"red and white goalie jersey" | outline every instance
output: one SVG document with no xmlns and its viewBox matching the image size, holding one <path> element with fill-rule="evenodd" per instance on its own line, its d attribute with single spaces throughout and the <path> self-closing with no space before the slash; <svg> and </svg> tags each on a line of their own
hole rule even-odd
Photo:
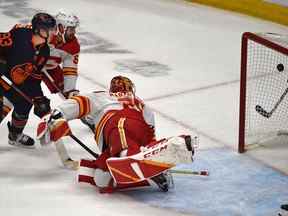
<svg viewBox="0 0 288 216">
<path fill-rule="evenodd" d="M 100 156 L 95 160 L 81 160 L 79 174 L 78 178 L 79 182 L 86 182 L 97 186 L 100 192 L 112 192 L 116 190 L 128 188 L 135 188 L 145 186 L 150 186 L 153 181 L 164 191 L 168 191 L 168 185 L 167 180 L 161 184 L 155 179 L 162 178 L 165 172 L 179 163 L 191 163 L 193 154 L 190 136 L 181 136 L 166 138 L 156 141 L 154 129 L 154 114 L 139 98 L 134 98 L 134 94 L 122 94 L 119 92 L 115 94 L 101 91 L 88 94 L 74 96 L 67 100 L 57 107 L 57 110 L 61 112 L 65 120 L 69 121 L 78 118 L 82 118 L 87 115 L 94 121 L 95 127 L 95 139 L 101 152 Z M 186 147 L 188 144 L 190 148 Z"/>
<path fill-rule="evenodd" d="M 121 76 L 116 76 L 111 81 L 109 92 L 100 91 L 87 94 L 78 95 L 71 97 L 58 106 L 49 116 L 43 118 L 38 126 L 37 133 L 37 137 L 45 143 L 56 142 L 64 136 L 71 134 L 67 121 L 79 118 L 81 119 L 89 115 L 90 122 L 95 126 L 94 133 L 95 139 L 101 152 L 96 160 L 81 159 L 78 182 L 87 182 L 97 186 L 101 192 L 111 192 L 119 189 L 151 185 L 150 179 L 155 183 L 164 191 L 168 191 L 168 182 L 163 173 L 179 163 L 191 163 L 194 152 L 191 136 L 187 135 L 166 138 L 156 141 L 155 137 L 154 122 L 154 114 L 139 98 L 135 97 L 135 86 L 129 78 Z"/>
<path fill-rule="evenodd" d="M 52 41 L 50 45 L 50 56 L 45 67 L 50 76 L 52 77 L 56 84 L 63 93 L 71 91 L 76 89 L 76 85 L 78 74 L 78 61 L 80 50 L 80 45 L 76 37 L 72 40 L 64 43 L 62 38 L 58 34 Z M 48 78 L 44 76 L 43 80 L 51 92 L 52 93 L 57 93 L 58 91 L 51 83 Z"/>
<path fill-rule="evenodd" d="M 117 133 L 123 133 L 122 140 L 115 144 L 111 150 L 112 155 L 117 154 L 123 149 L 127 149 L 128 141 L 124 141 L 124 135 L 129 136 L 128 131 L 124 131 L 124 124 L 126 129 L 133 126 L 133 132 L 138 126 L 140 131 L 133 134 L 132 136 L 140 141 L 139 145 L 145 145 L 151 142 L 155 137 L 154 129 L 155 123 L 154 118 L 154 114 L 139 98 L 129 97 L 122 97 L 110 95 L 109 92 L 99 91 L 91 93 L 75 96 L 58 106 L 57 110 L 61 112 L 66 120 L 79 119 L 89 115 L 89 118 L 93 120 L 95 127 L 95 140 L 101 152 L 105 151 L 106 145 L 104 142 L 104 138 L 105 134 L 109 135 L 114 132 L 112 131 L 116 126 Z M 135 153 L 139 150 L 133 148 L 129 151 L 136 151 L 132 153 Z M 104 126 L 105 128 L 105 133 L 104 133 Z"/>
</svg>

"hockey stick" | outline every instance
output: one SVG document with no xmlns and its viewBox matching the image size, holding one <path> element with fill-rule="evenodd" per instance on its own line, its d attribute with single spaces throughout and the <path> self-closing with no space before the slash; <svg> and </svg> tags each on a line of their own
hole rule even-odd
<svg viewBox="0 0 288 216">
<path fill-rule="evenodd" d="M 0 78 L 3 80 L 10 86 L 26 100 L 31 104 L 35 105 L 34 104 L 31 98 L 30 98 L 25 94 L 15 85 L 6 77 L 3 75 L 1 75 Z M 69 136 L 80 145 L 88 152 L 89 152 L 93 157 L 98 158 L 98 154 L 94 152 L 89 148 L 81 141 L 75 136 L 71 133 Z"/>
<path fill-rule="evenodd" d="M 86 146 L 86 145 L 75 136 L 72 134 L 70 134 L 70 137 L 75 141 L 81 146 L 88 152 L 97 159 L 99 156 L 99 155 Z"/>
<path fill-rule="evenodd" d="M 267 118 L 270 118 L 271 116 L 277 108 L 279 105 L 283 100 L 287 94 L 288 93 L 288 89 L 287 87 L 280 97 L 270 112 L 266 111 L 262 106 L 258 105 L 255 106 L 255 109 L 258 113 Z"/>
<path fill-rule="evenodd" d="M 207 170 L 199 171 L 184 170 L 174 169 L 169 170 L 172 172 L 170 173 L 181 174 L 196 175 L 205 176 L 209 176 L 209 172 Z"/>
<path fill-rule="evenodd" d="M 25 94 L 13 83 L 6 77 L 3 75 L 1 75 L 0 78 L 3 80 L 11 87 L 26 100 L 31 104 L 33 104 L 33 101 Z"/>
<path fill-rule="evenodd" d="M 55 89 L 66 99 L 67 99 L 67 98 L 62 91 L 57 85 L 55 82 L 55 81 L 50 75 L 47 71 L 48 70 L 44 69 L 42 71 L 44 74 L 49 80 Z"/>
</svg>

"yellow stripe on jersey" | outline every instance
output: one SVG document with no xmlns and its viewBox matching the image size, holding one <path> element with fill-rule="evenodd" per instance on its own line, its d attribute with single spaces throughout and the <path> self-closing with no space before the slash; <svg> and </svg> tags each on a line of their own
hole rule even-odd
<svg viewBox="0 0 288 216">
<path fill-rule="evenodd" d="M 77 76 L 78 75 L 77 68 L 76 68 L 67 67 L 63 68 L 63 74 L 64 76 L 68 75 Z"/>
<path fill-rule="evenodd" d="M 120 118 L 120 120 L 118 122 L 118 129 L 121 143 L 122 147 L 122 149 L 127 149 L 128 147 L 128 146 L 125 134 L 124 123 L 126 119 L 127 118 Z"/>
<path fill-rule="evenodd" d="M 66 71 L 65 74 L 63 71 L 63 75 L 66 76 L 78 76 L 77 72 L 70 71 Z"/>
<path fill-rule="evenodd" d="M 82 118 L 82 117 L 87 115 L 89 114 L 91 110 L 90 109 L 90 101 L 88 97 L 78 95 L 76 96 L 71 97 L 71 99 L 76 100 L 77 104 L 78 102 L 79 107 L 79 111 L 78 118 Z"/>
<path fill-rule="evenodd" d="M 115 111 L 110 111 L 108 112 L 102 117 L 98 123 L 95 128 L 95 139 L 97 144 L 99 144 L 100 135 L 103 128 L 106 123 L 115 113 Z"/>
</svg>

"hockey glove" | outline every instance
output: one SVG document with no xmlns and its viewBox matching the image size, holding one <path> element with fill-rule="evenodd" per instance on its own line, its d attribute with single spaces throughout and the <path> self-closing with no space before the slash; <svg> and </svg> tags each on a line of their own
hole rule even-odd
<svg viewBox="0 0 288 216">
<path fill-rule="evenodd" d="M 71 134 L 71 131 L 67 121 L 65 120 L 60 112 L 56 110 L 55 110 L 50 114 L 46 115 L 43 117 L 38 125 L 37 130 L 37 139 L 41 141 L 39 142 L 43 145 L 46 145 L 52 142 L 56 142 L 57 141 L 61 138 L 63 137 Z"/>
<path fill-rule="evenodd" d="M 47 97 L 43 96 L 38 96 L 40 97 L 36 97 L 33 99 L 34 107 L 34 114 L 41 118 L 47 114 L 51 111 L 50 102 L 50 101 Z"/>
</svg>

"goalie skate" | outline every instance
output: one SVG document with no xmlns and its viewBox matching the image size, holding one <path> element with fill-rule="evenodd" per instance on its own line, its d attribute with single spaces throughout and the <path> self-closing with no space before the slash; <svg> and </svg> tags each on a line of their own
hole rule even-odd
<svg viewBox="0 0 288 216">
<path fill-rule="evenodd" d="M 170 189 L 168 188 L 172 188 L 174 187 L 174 183 L 172 174 L 171 174 L 168 169 L 168 171 L 164 172 L 157 176 L 152 177 L 151 179 L 159 188 L 161 190 L 164 192 L 166 192 Z"/>
</svg>

